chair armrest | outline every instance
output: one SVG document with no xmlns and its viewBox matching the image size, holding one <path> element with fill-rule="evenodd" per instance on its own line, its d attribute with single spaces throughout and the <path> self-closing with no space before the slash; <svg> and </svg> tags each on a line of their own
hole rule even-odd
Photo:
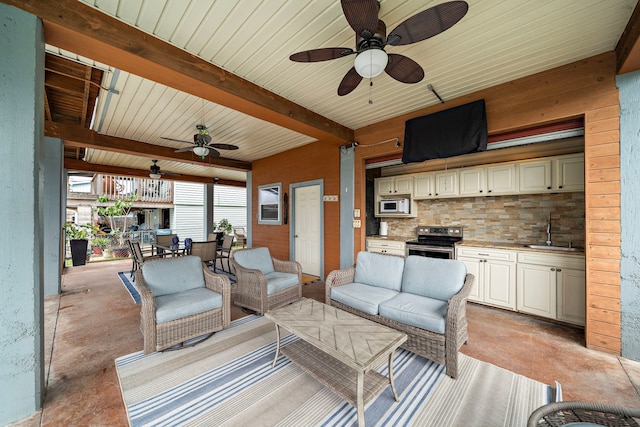
<svg viewBox="0 0 640 427">
<path fill-rule="evenodd" d="M 463 286 L 459 292 L 451 297 L 448 301 L 446 319 L 446 327 L 452 326 L 453 328 L 457 328 L 457 320 L 462 310 L 466 310 L 466 305 L 467 299 L 471 291 L 474 279 L 474 275 L 467 272 Z"/>
<path fill-rule="evenodd" d="M 330 272 L 325 281 L 325 303 L 330 304 L 330 300 L 331 288 L 353 283 L 355 275 L 355 267 L 350 267 L 350 268 L 339 270 L 334 270 Z"/>
<path fill-rule="evenodd" d="M 271 257 L 273 262 L 275 271 L 280 272 L 288 273 L 297 274 L 301 283 L 302 277 L 302 269 L 300 263 L 294 261 L 282 260 Z"/>
<path fill-rule="evenodd" d="M 136 270 L 136 287 L 141 297 L 141 328 L 144 338 L 144 353 L 147 354 L 156 351 L 156 323 L 155 310 L 156 312 L 155 299 L 153 293 L 147 286 L 141 269 Z"/>
<path fill-rule="evenodd" d="M 229 278 L 225 275 L 218 274 L 210 271 L 206 264 L 202 263 L 203 270 L 204 272 L 205 286 L 209 289 L 222 295 L 223 301 L 222 300 L 223 316 L 223 328 L 229 327 L 230 322 L 231 312 L 231 284 Z"/>
<path fill-rule="evenodd" d="M 233 257 L 230 258 L 232 266 L 235 270 L 236 280 L 236 292 L 242 294 L 251 295 L 258 298 L 262 298 L 263 294 L 266 299 L 267 291 L 267 281 L 262 271 L 255 269 L 248 269 L 238 264 Z"/>
</svg>

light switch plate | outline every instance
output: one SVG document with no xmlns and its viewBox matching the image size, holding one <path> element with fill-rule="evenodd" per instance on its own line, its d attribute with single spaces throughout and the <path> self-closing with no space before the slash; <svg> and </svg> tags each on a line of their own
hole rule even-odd
<svg viewBox="0 0 640 427">
<path fill-rule="evenodd" d="M 338 200 L 338 195 L 324 195 L 323 197 L 323 201 L 328 202 L 337 202 Z"/>
<path fill-rule="evenodd" d="M 354 209 L 354 216 L 355 218 L 359 218 L 360 216 L 360 209 Z"/>
<path fill-rule="evenodd" d="M 361 228 L 361 220 L 353 220 L 353 227 L 356 228 Z"/>
</svg>

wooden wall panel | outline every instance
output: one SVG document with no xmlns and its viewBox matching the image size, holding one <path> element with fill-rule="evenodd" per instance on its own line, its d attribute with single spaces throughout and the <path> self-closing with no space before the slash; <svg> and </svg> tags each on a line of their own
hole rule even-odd
<svg viewBox="0 0 640 427">
<path fill-rule="evenodd" d="M 355 148 L 355 207 L 364 211 L 365 160 L 401 154 L 402 148 L 396 148 L 394 142 L 372 145 L 393 138 L 403 141 L 405 120 L 441 111 L 480 99 L 486 100 L 489 134 L 494 135 L 579 117 L 585 119 L 585 169 L 586 239 L 587 315 L 585 337 L 587 347 L 620 354 L 620 329 L 619 297 L 614 290 L 610 290 L 608 300 L 618 300 L 601 308 L 594 305 L 602 305 L 602 285 L 620 287 L 619 265 L 620 243 L 619 221 L 620 217 L 619 97 L 615 82 L 615 54 L 610 52 L 467 95 L 390 119 L 356 130 L 356 139 L 361 145 Z M 364 229 L 355 229 L 354 234 L 356 253 L 364 248 L 365 238 Z M 429 162 L 423 162 L 424 170 L 429 170 Z M 611 248 L 610 254 L 603 247 Z"/>
<path fill-rule="evenodd" d="M 283 191 L 288 194 L 291 202 L 290 184 L 323 179 L 325 194 L 335 195 L 340 193 L 339 183 L 340 171 L 339 148 L 333 144 L 322 142 L 316 142 L 284 153 L 253 162 L 252 173 L 252 203 L 253 209 L 251 214 L 253 247 L 267 246 L 274 257 L 286 260 L 290 259 L 290 225 L 259 225 L 256 217 L 258 204 L 257 195 L 257 186 L 281 182 Z M 333 202 L 324 202 L 324 274 L 339 268 L 340 235 L 339 230 L 339 203 Z"/>
</svg>

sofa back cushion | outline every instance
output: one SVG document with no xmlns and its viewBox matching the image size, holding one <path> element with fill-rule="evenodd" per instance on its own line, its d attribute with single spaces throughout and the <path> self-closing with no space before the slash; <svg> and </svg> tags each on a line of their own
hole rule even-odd
<svg viewBox="0 0 640 427">
<path fill-rule="evenodd" d="M 403 275 L 404 263 L 404 258 L 400 257 L 369 252 L 361 251 L 357 256 L 354 282 L 389 289 L 400 292 Z"/>
<path fill-rule="evenodd" d="M 201 259 L 196 256 L 180 256 L 182 257 L 165 258 L 160 260 L 148 261 L 143 264 L 142 269 L 142 273 L 146 284 L 153 293 L 155 297 L 177 293 L 197 288 L 205 287 L 204 275 Z"/>
<path fill-rule="evenodd" d="M 401 291 L 405 292 L 446 301 L 459 292 L 463 287 L 466 274 L 466 267 L 464 263 L 456 260 L 434 258 L 411 255 L 406 258 Z"/>
<path fill-rule="evenodd" d="M 268 248 L 264 247 L 260 247 L 256 248 L 235 251 L 233 255 L 234 260 L 241 266 L 248 269 L 253 269 L 260 270 L 264 275 L 274 271 L 273 261 Z"/>
</svg>

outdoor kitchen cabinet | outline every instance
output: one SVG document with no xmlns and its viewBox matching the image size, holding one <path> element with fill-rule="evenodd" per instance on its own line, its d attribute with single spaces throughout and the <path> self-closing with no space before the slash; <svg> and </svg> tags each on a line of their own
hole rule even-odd
<svg viewBox="0 0 640 427">
<path fill-rule="evenodd" d="M 579 154 L 560 156 L 553 158 L 553 179 L 552 186 L 554 191 L 584 191 L 584 153 L 579 153 Z"/>
<path fill-rule="evenodd" d="M 517 310 L 523 312 L 584 326 L 585 318 L 585 265 L 584 256 L 533 252 L 519 252 L 517 268 Z"/>
<path fill-rule="evenodd" d="M 414 175 L 413 180 L 413 196 L 414 200 L 425 199 L 430 199 L 435 197 L 435 173 L 423 173 L 421 174 Z"/>
<path fill-rule="evenodd" d="M 456 250 L 456 259 L 466 264 L 467 272 L 474 275 L 473 287 L 468 300 L 512 310 L 516 310 L 516 252 L 508 250 L 458 246 Z"/>
<path fill-rule="evenodd" d="M 435 197 L 453 197 L 459 195 L 458 180 L 458 170 L 453 170 L 451 171 L 444 171 L 435 173 Z"/>
<path fill-rule="evenodd" d="M 401 175 L 401 176 L 378 178 L 375 181 L 376 194 L 379 196 L 402 195 L 410 197 L 412 195 L 413 185 L 413 177 L 409 175 Z"/>
<path fill-rule="evenodd" d="M 406 255 L 406 247 L 405 242 L 385 239 L 368 238 L 366 242 L 367 251 L 370 252 L 393 255 L 404 256 Z"/>
</svg>

